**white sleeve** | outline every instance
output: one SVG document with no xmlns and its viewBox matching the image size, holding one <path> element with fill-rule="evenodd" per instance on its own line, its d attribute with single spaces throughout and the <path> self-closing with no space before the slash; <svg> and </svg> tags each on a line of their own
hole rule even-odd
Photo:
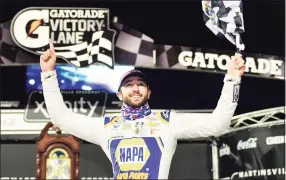
<svg viewBox="0 0 286 180">
<path fill-rule="evenodd" d="M 100 145 L 103 138 L 103 134 L 104 122 L 103 118 L 91 118 L 80 114 L 74 113 L 70 110 L 69 110 L 64 102 L 63 97 L 59 89 L 57 75 L 55 71 L 49 72 L 42 72 L 41 77 L 43 88 L 43 92 L 45 101 L 52 123 L 58 127 L 65 132 L 92 143 Z"/>
<path fill-rule="evenodd" d="M 228 128 L 230 124 L 236 108 L 239 94 L 240 86 L 240 78 L 233 78 L 226 75 L 224 79 L 224 85 L 221 94 L 220 98 L 214 111 L 210 114 L 181 114 L 173 112 L 170 116 L 170 120 L 171 128 L 174 134 L 177 139 L 198 138 L 204 138 L 212 136 L 216 137 L 222 134 Z"/>
</svg>

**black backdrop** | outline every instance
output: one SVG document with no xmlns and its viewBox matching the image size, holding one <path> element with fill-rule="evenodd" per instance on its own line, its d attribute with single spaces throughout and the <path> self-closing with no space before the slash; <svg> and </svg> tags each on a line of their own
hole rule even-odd
<svg viewBox="0 0 286 180">
<path fill-rule="evenodd" d="M 201 1 L 168 2 L 150 1 L 138 1 L 133 0 L 125 1 L 116 1 L 85 0 L 81 1 L 77 0 L 49 1 L 45 1 L 41 0 L 37 1 L 29 0 L 22 1 L 10 0 L 3 0 L 1 7 L 1 18 L 2 22 L 11 20 L 18 11 L 26 7 L 37 6 L 103 7 L 109 8 L 111 13 L 111 17 L 116 16 L 125 24 L 148 35 L 154 39 L 156 44 L 165 44 L 212 49 L 234 51 L 235 47 L 228 41 L 217 37 L 205 26 L 202 17 Z M 211 74 L 179 71 L 175 70 L 142 69 L 151 79 L 152 97 L 150 102 L 151 108 L 162 109 L 166 108 L 183 109 L 214 109 L 221 91 L 223 74 Z M 246 31 L 241 35 L 246 46 L 246 52 L 274 55 L 285 57 L 284 49 L 285 31 L 285 10 L 284 1 L 243 1 L 245 27 Z M 284 81 L 263 79 L 248 77 L 244 77 L 242 81 L 240 100 L 236 113 L 239 114 L 251 111 L 280 106 L 285 105 L 285 86 Z M 24 68 L 19 67 L 7 68 L 1 68 L 1 95 L 6 97 L 9 96 L 22 96 L 20 91 L 24 86 L 23 74 Z M 180 99 L 184 99 L 183 103 Z"/>
<path fill-rule="evenodd" d="M 197 142 L 193 143 L 180 142 L 176 150 L 172 163 L 169 176 L 170 179 L 204 179 L 204 180 L 213 178 L 211 170 L 212 166 L 211 153 L 211 146 L 205 143 L 201 143 Z M 6 143 L 1 145 L 1 178 L 8 177 L 35 177 L 36 171 L 36 144 L 28 143 Z M 112 177 L 112 169 L 111 164 L 102 150 L 98 145 L 87 144 L 83 143 L 80 148 L 80 178 L 84 179 L 87 177 Z"/>
<path fill-rule="evenodd" d="M 204 24 L 202 17 L 202 9 L 200 0 L 127 0 L 64 0 L 60 1 L 30 0 L 21 1 L 15 0 L 2 0 L 3 6 L 1 4 L 1 18 L 3 22 L 9 20 L 20 10 L 27 7 L 36 6 L 44 6 L 49 7 L 53 6 L 68 7 L 104 7 L 110 9 L 111 16 L 117 16 L 125 24 L 148 35 L 154 39 L 156 44 L 166 44 L 182 46 L 200 47 L 210 49 L 234 50 L 234 47 L 226 40 L 218 39 Z M 259 1 L 243 1 L 244 21 L 246 31 L 242 35 L 246 48 L 246 52 L 285 56 L 285 1 L 281 0 L 271 1 L 261 0 Z"/>
<path fill-rule="evenodd" d="M 219 161 L 219 165 L 220 169 L 219 173 L 221 178 L 231 177 L 231 179 L 259 180 L 280 180 L 285 179 L 285 124 L 283 125 L 274 125 L 267 127 L 262 127 L 256 128 L 246 129 L 222 136 L 219 138 L 220 150 L 224 148 L 229 148 L 229 153 L 220 154 Z M 220 146 L 223 142 L 224 146 Z"/>
</svg>

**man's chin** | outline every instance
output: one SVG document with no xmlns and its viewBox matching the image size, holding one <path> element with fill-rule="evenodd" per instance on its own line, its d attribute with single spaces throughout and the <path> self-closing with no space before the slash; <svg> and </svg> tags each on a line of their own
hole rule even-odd
<svg viewBox="0 0 286 180">
<path fill-rule="evenodd" d="M 143 105 L 142 101 L 138 102 L 132 102 L 130 105 L 130 106 L 135 108 L 139 107 Z"/>
<path fill-rule="evenodd" d="M 128 103 L 125 103 L 128 105 L 134 108 L 136 108 L 140 107 L 145 104 L 142 100 L 140 101 L 132 101 Z"/>
<path fill-rule="evenodd" d="M 138 99 L 134 100 L 136 99 L 132 99 L 128 98 L 130 99 L 124 99 L 124 100 L 123 102 L 127 105 L 131 107 L 136 108 L 140 107 L 146 104 L 147 103 L 147 99 L 143 98 L 144 99 Z"/>
</svg>

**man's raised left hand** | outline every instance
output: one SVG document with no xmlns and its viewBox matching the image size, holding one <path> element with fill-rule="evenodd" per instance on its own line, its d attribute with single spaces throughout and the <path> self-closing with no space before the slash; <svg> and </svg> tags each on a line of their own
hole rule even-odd
<svg viewBox="0 0 286 180">
<path fill-rule="evenodd" d="M 235 77 L 233 78 L 240 77 L 241 77 L 245 71 L 245 62 L 240 54 L 236 54 L 235 56 L 232 56 L 232 58 L 228 63 L 227 74 L 230 76 Z"/>
</svg>

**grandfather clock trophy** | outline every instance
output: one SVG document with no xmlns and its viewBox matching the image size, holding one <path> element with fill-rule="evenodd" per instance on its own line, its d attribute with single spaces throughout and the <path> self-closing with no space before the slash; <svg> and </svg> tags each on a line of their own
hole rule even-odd
<svg viewBox="0 0 286 180">
<path fill-rule="evenodd" d="M 79 179 L 79 140 L 75 137 L 71 135 L 63 135 L 61 130 L 58 127 L 56 130 L 56 134 L 52 135 L 48 134 L 49 129 L 54 125 L 50 121 L 42 131 L 38 139 L 37 146 L 37 165 L 36 176 L 37 180 L 52 179 L 70 179 L 74 180 Z"/>
</svg>

